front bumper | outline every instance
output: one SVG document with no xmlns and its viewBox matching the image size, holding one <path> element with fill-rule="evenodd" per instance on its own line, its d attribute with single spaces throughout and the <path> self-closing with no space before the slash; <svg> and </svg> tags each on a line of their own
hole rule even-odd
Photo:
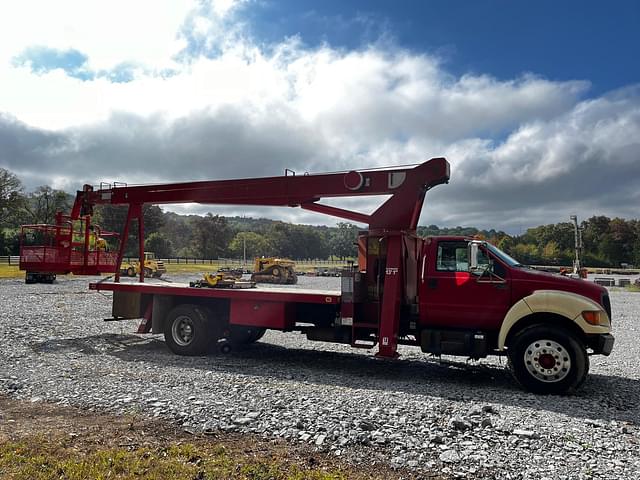
<svg viewBox="0 0 640 480">
<path fill-rule="evenodd" d="M 612 334 L 602 334 L 593 337 L 589 343 L 595 354 L 601 354 L 607 356 L 610 354 L 613 348 L 615 340 Z"/>
</svg>

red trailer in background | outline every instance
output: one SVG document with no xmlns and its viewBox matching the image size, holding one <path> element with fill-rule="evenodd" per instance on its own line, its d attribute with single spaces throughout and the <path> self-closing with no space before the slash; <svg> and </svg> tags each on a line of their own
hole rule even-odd
<svg viewBox="0 0 640 480">
<path fill-rule="evenodd" d="M 55 225 L 38 224 L 21 226 L 20 239 L 20 258 L 19 269 L 26 271 L 25 278 L 26 283 L 35 283 L 39 282 L 52 283 L 55 279 L 57 274 L 98 275 L 105 273 L 114 273 L 117 262 L 117 253 L 109 250 L 109 239 L 118 237 L 116 233 L 104 231 L 97 225 L 91 224 L 91 216 L 87 215 L 74 219 L 69 215 L 57 213 Z"/>
</svg>

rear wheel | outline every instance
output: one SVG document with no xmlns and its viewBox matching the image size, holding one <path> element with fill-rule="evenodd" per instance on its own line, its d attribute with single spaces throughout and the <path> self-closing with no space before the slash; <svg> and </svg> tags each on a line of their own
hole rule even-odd
<svg viewBox="0 0 640 480">
<path fill-rule="evenodd" d="M 150 268 L 146 268 L 145 266 L 144 271 L 144 276 L 145 278 L 149 278 L 151 277 L 153 272 L 152 271 Z"/>
<path fill-rule="evenodd" d="M 216 329 L 211 317 L 211 313 L 206 307 L 190 304 L 184 304 L 176 307 L 170 311 L 165 322 L 164 335 L 167 346 L 175 353 L 179 355 L 187 355 L 192 356 L 205 354 L 209 349 L 213 342 L 217 340 Z"/>
<path fill-rule="evenodd" d="M 136 275 L 135 269 L 133 267 L 129 267 L 127 270 L 127 276 L 131 277 L 135 277 Z"/>
<path fill-rule="evenodd" d="M 568 394 L 576 390 L 585 381 L 589 368 L 589 360 L 583 342 L 570 332 L 562 328 L 546 325 L 534 325 L 525 328 L 514 336 L 509 345 L 509 365 L 512 373 L 518 382 L 526 389 L 535 393 L 548 394 Z"/>
</svg>

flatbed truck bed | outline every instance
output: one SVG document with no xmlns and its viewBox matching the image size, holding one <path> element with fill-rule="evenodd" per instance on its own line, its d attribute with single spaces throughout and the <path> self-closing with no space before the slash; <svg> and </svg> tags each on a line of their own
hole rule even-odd
<svg viewBox="0 0 640 480">
<path fill-rule="evenodd" d="M 292 302 L 334 304 L 340 304 L 341 292 L 334 290 L 326 290 L 279 287 L 269 287 L 257 286 L 253 288 L 234 289 L 230 288 L 220 288 L 192 287 L 185 283 L 156 281 L 148 279 L 143 283 L 122 279 L 119 283 L 108 281 L 90 283 L 89 289 L 99 291 L 111 291 L 128 292 L 152 295 L 173 295 L 208 298 L 221 298 L 247 300 L 251 299 L 258 300 L 280 302 Z"/>
<path fill-rule="evenodd" d="M 338 317 L 342 294 L 338 291 L 277 287 L 261 287 L 240 289 L 196 287 L 183 283 L 170 283 L 152 280 L 144 282 L 123 281 L 119 282 L 107 281 L 96 282 L 89 285 L 91 291 L 113 291 L 112 317 L 106 320 L 142 319 L 137 333 L 164 333 L 169 348 L 178 354 L 199 355 L 217 347 L 223 351 L 229 351 L 235 345 L 255 342 L 269 329 L 305 332 L 310 339 L 326 340 L 332 335 L 339 321 Z M 318 323 L 323 326 L 319 329 L 312 325 Z"/>
</svg>

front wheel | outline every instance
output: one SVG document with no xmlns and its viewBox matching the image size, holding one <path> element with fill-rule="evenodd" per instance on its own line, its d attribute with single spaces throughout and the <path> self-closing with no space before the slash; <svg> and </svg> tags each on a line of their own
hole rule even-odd
<svg viewBox="0 0 640 480">
<path fill-rule="evenodd" d="M 211 313 L 206 307 L 190 304 L 184 304 L 178 306 L 171 310 L 166 318 L 164 332 L 165 342 L 170 349 L 175 353 L 179 355 L 186 355 L 191 356 L 202 355 L 208 352 L 213 342 L 217 340 L 214 326 L 211 321 Z"/>
<path fill-rule="evenodd" d="M 546 394 L 568 394 L 576 390 L 585 380 L 589 370 L 589 360 L 583 342 L 567 330 L 557 327 L 545 325 L 532 325 L 515 334 L 509 345 L 509 363 L 510 369 L 516 380 L 526 389 L 535 393 Z"/>
</svg>

